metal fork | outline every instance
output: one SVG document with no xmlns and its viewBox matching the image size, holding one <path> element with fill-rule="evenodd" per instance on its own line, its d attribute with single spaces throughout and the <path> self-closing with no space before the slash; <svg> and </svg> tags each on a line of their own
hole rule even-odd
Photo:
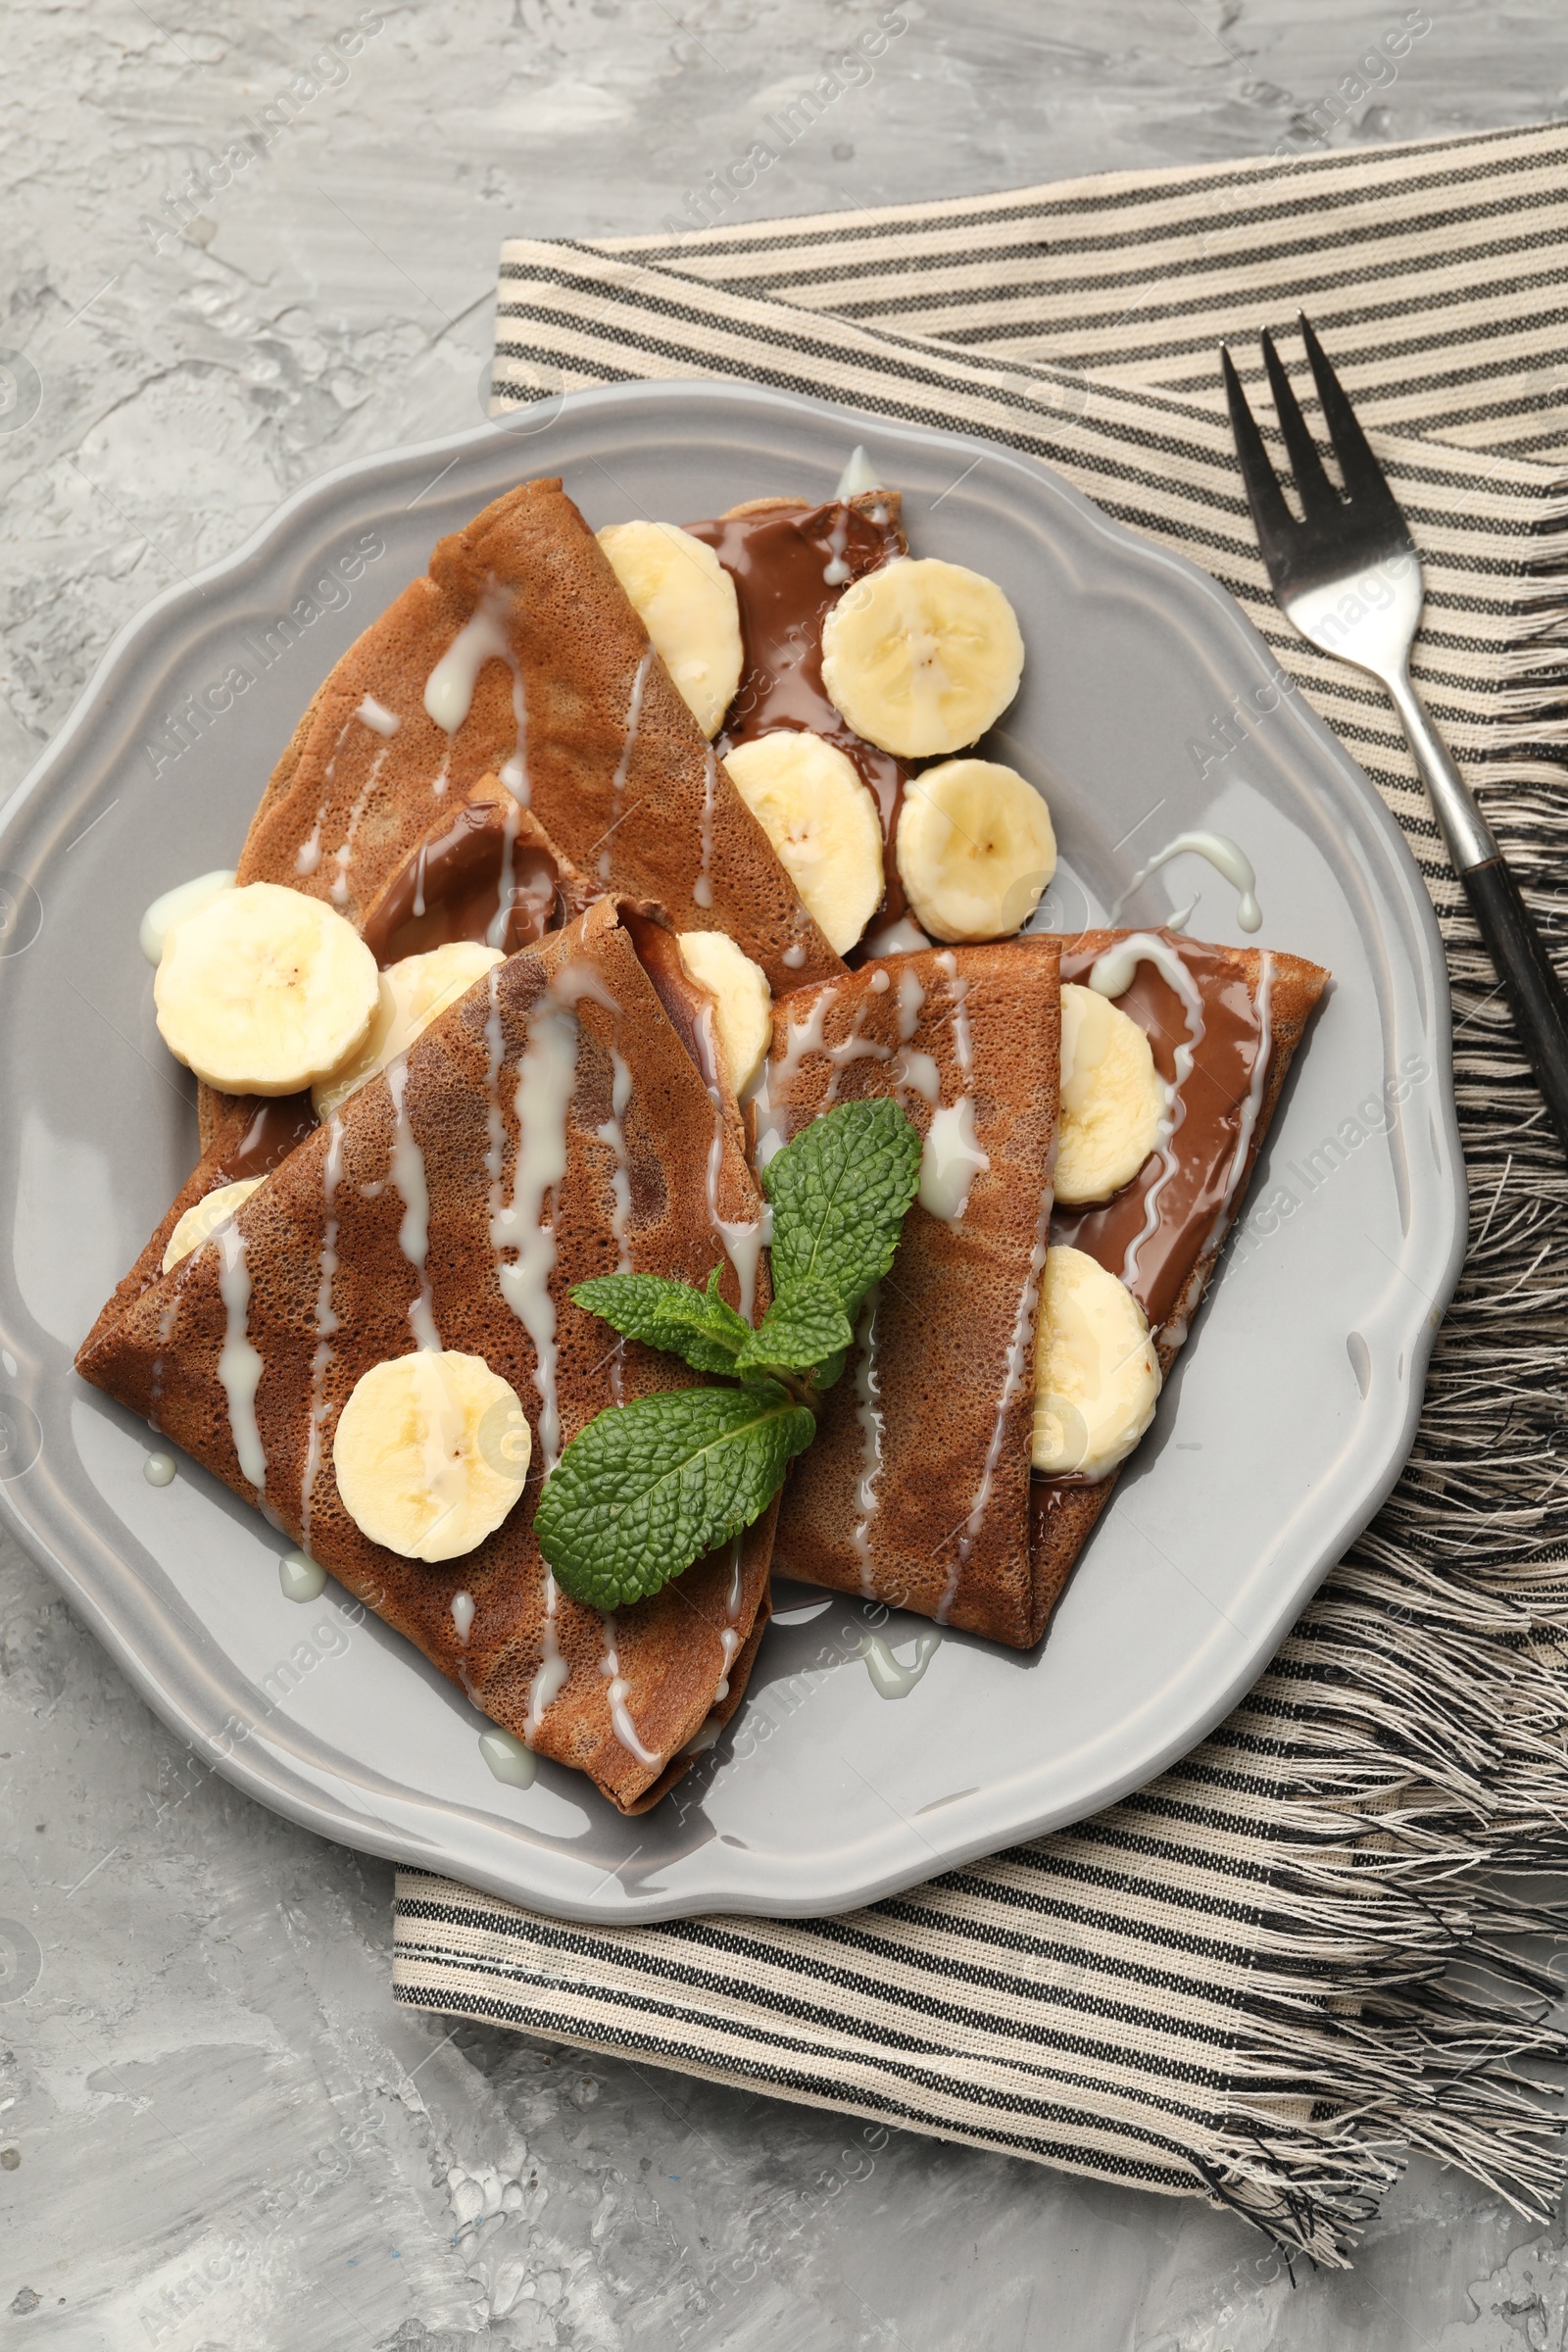
<svg viewBox="0 0 1568 2352">
<path fill-rule="evenodd" d="M 1344 493 L 1330 479 L 1269 332 L 1259 337 L 1277 417 L 1302 510 L 1300 521 L 1290 510 L 1226 347 L 1220 354 L 1235 442 L 1263 560 L 1280 609 L 1310 642 L 1380 679 L 1396 709 L 1449 853 L 1513 1012 L 1557 1135 L 1568 1148 L 1568 998 L 1493 834 L 1410 680 L 1408 658 L 1423 604 L 1422 565 L 1406 522 L 1311 324 L 1302 314 L 1298 319 L 1328 433 L 1344 481 Z"/>
</svg>

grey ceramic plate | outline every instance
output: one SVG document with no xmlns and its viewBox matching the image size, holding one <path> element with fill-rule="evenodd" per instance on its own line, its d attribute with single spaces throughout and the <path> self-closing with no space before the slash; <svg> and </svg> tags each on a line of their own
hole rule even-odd
<svg viewBox="0 0 1568 2352">
<path fill-rule="evenodd" d="M 117 641 L 66 729 L 8 808 L 0 840 L 7 908 L 0 963 L 0 1185 L 14 1209 L 14 1249 L 0 1272 L 0 1420 L 6 1515 L 153 1706 L 216 1769 L 278 1811 L 352 1845 L 420 1863 L 562 1915 L 630 1921 L 712 1908 L 804 1914 L 847 1907 L 1104 1805 L 1186 1751 L 1258 1673 L 1323 1575 L 1387 1493 L 1412 1438 L 1430 1342 L 1458 1270 L 1464 1193 L 1449 1093 L 1446 970 L 1429 905 L 1398 833 L 1367 781 L 1297 695 L 1280 695 L 1270 655 L 1230 599 L 1197 569 L 1116 526 L 1049 471 L 985 444 L 908 430 L 747 389 L 682 384 L 614 388 L 336 472 L 297 495 L 240 554 L 156 603 Z M 145 905 L 175 881 L 232 861 L 270 769 L 327 666 L 427 559 L 433 541 L 525 473 L 559 470 L 595 526 L 638 512 L 679 519 L 780 489 L 826 496 L 857 438 L 902 489 L 915 551 L 963 561 L 1001 581 L 1021 614 L 1029 655 L 1025 688 L 1004 730 L 1004 753 L 1049 794 L 1064 860 L 1041 919 L 1058 929 L 1099 917 L 1162 842 L 1199 825 L 1236 836 L 1257 866 L 1263 942 L 1330 965 L 1335 982 L 1271 1136 L 1243 1227 L 1156 1417 L 1040 1649 L 1024 1656 L 950 1635 L 906 1697 L 880 1697 L 859 1651 L 870 1622 L 858 1604 L 785 1585 L 739 1723 L 653 1816 L 624 1823 L 576 1777 L 545 1764 L 527 1789 L 492 1778 L 467 1701 L 334 1588 L 305 1607 L 280 1592 L 282 1537 L 193 1466 L 160 1490 L 144 1481 L 149 1432 L 73 1375 L 73 1350 L 196 1157 L 192 1093 L 159 1043 L 136 926 Z M 1144 885 L 1129 912 L 1154 922 L 1197 897 L 1192 930 L 1240 945 L 1234 892 L 1190 857 Z M 1243 744 L 1202 772 L 1189 748 L 1239 703 L 1253 714 Z M 881 1633 L 908 1660 L 918 1624 L 897 1619 Z"/>
</svg>

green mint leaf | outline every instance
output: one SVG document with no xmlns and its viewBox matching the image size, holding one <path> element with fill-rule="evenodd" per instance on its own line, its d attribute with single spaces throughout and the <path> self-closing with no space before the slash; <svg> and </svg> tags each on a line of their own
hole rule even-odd
<svg viewBox="0 0 1568 2352">
<path fill-rule="evenodd" d="M 887 1098 L 840 1104 L 811 1122 L 770 1161 L 761 1179 L 775 1212 L 770 1263 L 775 1296 L 781 1296 L 808 1277 L 823 1281 L 835 1291 L 847 1315 L 852 1317 L 869 1286 L 888 1272 L 907 1209 L 918 1188 L 921 1149 L 919 1136 L 897 1102 Z"/>
<path fill-rule="evenodd" d="M 644 1598 L 758 1519 L 781 1484 L 789 1461 L 809 1443 L 816 1427 L 812 1414 L 772 1383 L 738 1389 L 704 1388 L 656 1394 L 602 1412 L 570 1442 L 545 1484 L 534 1518 L 534 1535 L 562 1589 L 579 1601 L 606 1612 Z"/>
<path fill-rule="evenodd" d="M 758 1330 L 751 1333 L 733 1362 L 736 1375 L 750 1381 L 772 1370 L 802 1372 L 825 1366 L 836 1354 L 842 1370 L 843 1355 L 853 1341 L 853 1331 L 836 1290 L 817 1276 L 802 1277 L 774 1298 Z"/>
<path fill-rule="evenodd" d="M 706 1294 L 685 1283 L 653 1275 L 615 1275 L 591 1279 L 575 1286 L 569 1294 L 576 1304 L 610 1323 L 613 1328 L 663 1352 L 676 1355 L 697 1370 L 710 1373 L 732 1373 L 738 1350 L 752 1339 L 752 1327 L 718 1296 L 719 1269 L 714 1268 Z"/>
</svg>

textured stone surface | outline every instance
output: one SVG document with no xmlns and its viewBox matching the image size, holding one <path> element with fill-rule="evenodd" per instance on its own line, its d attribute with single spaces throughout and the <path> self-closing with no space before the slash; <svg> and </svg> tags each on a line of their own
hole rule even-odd
<svg viewBox="0 0 1568 2352">
<path fill-rule="evenodd" d="M 156 1723 L 29 1562 L 0 1551 L 0 2336 L 85 2351 L 303 2352 L 467 2346 L 994 2348 L 999 2352 L 1348 2352 L 1414 2343 L 1466 2352 L 1564 2345 L 1568 2254 L 1470 2183 L 1416 2166 L 1373 2229 L 1354 2276 L 1299 2281 L 1231 2218 L 686 2082 L 400 2014 L 388 1998 L 390 1872 L 272 1820 L 216 1779 Z M 65 714 L 112 634 L 158 591 L 237 544 L 292 487 L 344 459 L 471 422 L 486 375 L 495 249 L 503 233 L 652 230 L 876 11 L 806 0 L 787 11 L 753 0 L 470 0 L 385 12 L 335 86 L 299 100 L 301 75 L 354 10 L 312 7 L 20 1 L 8 11 L 0 118 L 6 234 L 0 272 L 0 792 L 10 790 Z M 851 92 L 744 199 L 751 216 L 961 191 L 1151 161 L 1206 159 L 1272 148 L 1404 11 L 1347 0 L 914 1 L 872 84 Z M 1430 32 L 1344 135 L 1379 140 L 1530 120 L 1561 110 L 1568 69 L 1557 0 L 1438 2 Z M 180 193 L 293 86 L 297 116 L 227 187 Z"/>
</svg>

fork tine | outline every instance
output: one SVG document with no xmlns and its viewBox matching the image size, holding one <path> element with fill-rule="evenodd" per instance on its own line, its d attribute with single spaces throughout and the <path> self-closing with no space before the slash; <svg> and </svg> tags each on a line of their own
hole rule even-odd
<svg viewBox="0 0 1568 2352">
<path fill-rule="evenodd" d="M 1259 337 L 1278 420 L 1305 514 L 1311 516 L 1330 512 L 1342 503 L 1328 475 L 1269 332 L 1265 328 Z"/>
<path fill-rule="evenodd" d="M 1269 456 L 1225 344 L 1221 343 L 1220 356 L 1235 444 L 1258 540 L 1266 564 L 1271 570 L 1298 526 L 1284 498 Z"/>
<path fill-rule="evenodd" d="M 1304 312 L 1298 318 L 1329 433 L 1348 494 L 1356 501 L 1382 500 L 1394 506 L 1393 495 L 1344 389 Z"/>
</svg>

